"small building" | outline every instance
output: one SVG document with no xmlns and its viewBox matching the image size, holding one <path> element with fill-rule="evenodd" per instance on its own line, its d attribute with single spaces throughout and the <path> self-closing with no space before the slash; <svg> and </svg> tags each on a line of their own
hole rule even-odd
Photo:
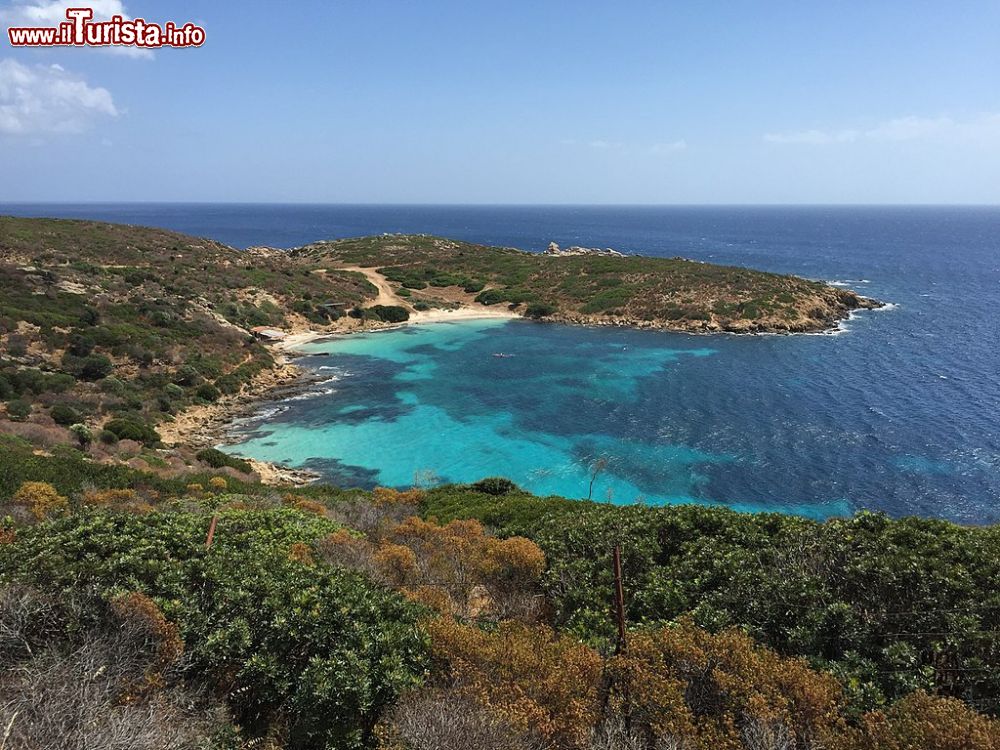
<svg viewBox="0 0 1000 750">
<path fill-rule="evenodd" d="M 259 340 L 270 342 L 280 341 L 286 337 L 286 333 L 276 328 L 265 326 L 258 326 L 251 329 L 251 333 Z"/>
</svg>

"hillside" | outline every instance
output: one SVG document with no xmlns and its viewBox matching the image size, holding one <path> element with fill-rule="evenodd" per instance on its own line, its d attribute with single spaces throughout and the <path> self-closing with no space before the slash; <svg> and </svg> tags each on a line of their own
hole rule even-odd
<svg viewBox="0 0 1000 750">
<path fill-rule="evenodd" d="M 355 306 L 376 294 L 362 274 L 326 269 L 321 264 L 292 260 L 283 252 L 241 252 L 218 243 L 160 230 L 91 222 L 0 218 L 0 401 L 5 402 L 6 430 L 45 446 L 74 439 L 64 429 L 82 423 L 88 432 L 77 435 L 82 442 L 111 443 L 121 439 L 151 447 L 159 442 L 155 428 L 186 409 L 252 388 L 270 386 L 295 374 L 280 366 L 281 358 L 250 336 L 253 326 L 278 326 L 293 330 L 327 326 L 332 320 L 320 304 L 330 299 Z"/>
<path fill-rule="evenodd" d="M 413 303 L 507 306 L 526 316 L 576 324 L 617 325 L 695 332 L 811 332 L 829 330 L 853 310 L 880 305 L 851 291 L 796 277 L 681 259 L 583 252 L 572 254 L 536 254 L 510 248 L 492 247 L 421 235 L 386 235 L 316 243 L 293 251 L 294 257 L 376 269 Z"/>
</svg>

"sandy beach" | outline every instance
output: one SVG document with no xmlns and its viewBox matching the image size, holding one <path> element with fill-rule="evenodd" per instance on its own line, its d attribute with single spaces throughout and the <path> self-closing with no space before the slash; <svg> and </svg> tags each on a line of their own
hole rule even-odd
<svg viewBox="0 0 1000 750">
<path fill-rule="evenodd" d="M 307 386 L 311 380 L 307 371 L 293 363 L 294 358 L 303 354 L 302 346 L 327 337 L 396 329 L 404 326 L 488 319 L 513 319 L 522 317 L 506 308 L 494 309 L 479 306 L 415 311 L 394 295 L 389 299 L 379 284 L 381 304 L 400 304 L 410 311 L 410 320 L 396 324 L 373 324 L 346 318 L 325 329 L 296 329 L 268 346 L 275 355 L 276 366 L 262 372 L 239 394 L 224 396 L 214 403 L 194 406 L 175 416 L 172 422 L 162 423 L 158 428 L 165 444 L 198 447 L 214 446 L 223 442 L 235 420 L 253 415 L 263 402 L 281 398 L 286 390 L 290 394 Z M 318 478 L 315 474 L 267 462 L 252 460 L 252 464 L 262 483 L 275 485 L 308 483 Z M 380 276 L 368 268 L 371 276 Z"/>
</svg>

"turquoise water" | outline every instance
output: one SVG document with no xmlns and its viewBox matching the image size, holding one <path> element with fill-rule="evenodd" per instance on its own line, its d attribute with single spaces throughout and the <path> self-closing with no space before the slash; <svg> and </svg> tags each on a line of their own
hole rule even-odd
<svg viewBox="0 0 1000 750">
<path fill-rule="evenodd" d="M 628 435 L 643 405 L 642 390 L 652 383 L 667 390 L 692 362 L 719 356 L 710 339 L 631 331 L 592 330 L 518 321 L 481 320 L 423 325 L 325 340 L 305 346 L 303 363 L 328 377 L 311 392 L 283 404 L 280 412 L 253 426 L 245 438 L 231 449 L 241 455 L 319 471 L 329 480 L 343 485 L 404 487 L 421 482 L 471 482 L 488 475 L 504 475 L 536 494 L 596 499 L 618 503 L 704 503 L 711 468 L 739 462 L 743 457 L 722 451 L 710 451 L 652 434 Z M 823 502 L 786 506 L 786 510 L 812 516 L 827 516 L 851 511 L 844 499 L 827 497 Z M 768 509 L 768 504 L 732 501 L 728 505 L 746 510 Z M 615 419 L 623 429 L 608 429 Z"/>
</svg>

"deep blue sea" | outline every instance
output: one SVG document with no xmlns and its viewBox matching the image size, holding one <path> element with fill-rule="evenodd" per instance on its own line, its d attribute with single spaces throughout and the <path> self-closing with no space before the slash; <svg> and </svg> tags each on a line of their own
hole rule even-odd
<svg viewBox="0 0 1000 750">
<path fill-rule="evenodd" d="M 262 244 L 286 248 L 319 239 L 389 232 L 424 232 L 539 251 L 551 241 L 740 265 L 828 280 L 893 304 L 888 309 L 857 315 L 837 336 L 702 336 L 494 321 L 426 326 L 317 343 L 303 362 L 329 377 L 316 391 L 247 426 L 244 441 L 231 450 L 317 469 L 344 485 L 410 485 L 415 475 L 459 482 L 505 474 L 532 491 L 586 497 L 594 460 L 608 462 L 595 481 L 593 497 L 619 503 L 700 502 L 824 517 L 867 508 L 979 523 L 1000 521 L 1000 208 L 706 207 L 460 207 L 221 205 L 0 205 L 0 213 L 88 218 L 166 227 L 244 247 Z"/>
</svg>

